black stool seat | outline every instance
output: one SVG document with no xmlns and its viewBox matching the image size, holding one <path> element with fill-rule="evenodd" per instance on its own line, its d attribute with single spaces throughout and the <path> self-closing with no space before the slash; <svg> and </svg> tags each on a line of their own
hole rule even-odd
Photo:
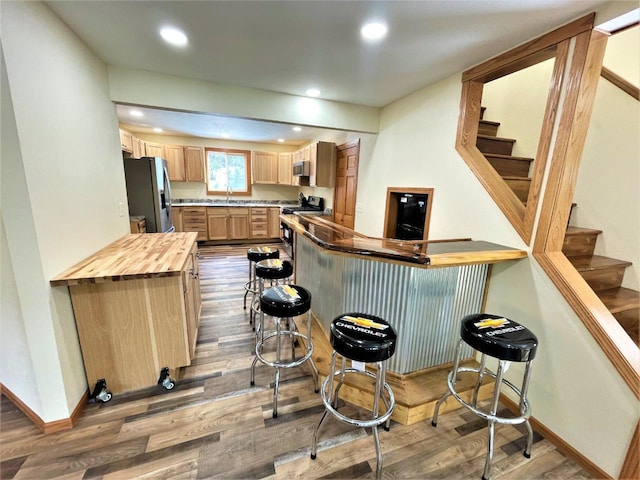
<svg viewBox="0 0 640 480">
<path fill-rule="evenodd" d="M 261 311 L 267 315 L 282 318 L 294 317 L 303 314 L 310 310 L 311 302 L 311 293 L 302 287 L 297 285 L 279 285 L 270 288 L 264 291 L 260 300 Z"/>
<path fill-rule="evenodd" d="M 290 277 L 293 273 L 293 266 L 291 262 L 286 260 L 285 261 L 278 259 L 268 259 L 260 261 L 256 265 L 256 275 L 261 278 L 269 280 L 277 280 Z"/>
<path fill-rule="evenodd" d="M 247 252 L 247 257 L 249 261 L 254 262 L 258 262 L 262 260 L 270 259 L 279 258 L 279 250 L 277 249 L 265 246 L 250 247 Z"/>
<path fill-rule="evenodd" d="M 331 333 L 330 338 L 331 344 L 334 350 L 344 357 L 354 360 L 368 363 L 385 361 L 393 355 L 395 350 L 397 335 L 393 328 L 385 321 L 377 316 L 360 313 L 348 313 L 335 318 L 332 322 L 330 328 Z"/>
<path fill-rule="evenodd" d="M 481 313 L 465 316 L 462 321 L 460 334 L 461 339 L 473 348 L 482 353 L 501 360 L 520 362 L 528 362 L 535 357 L 538 344 L 537 337 L 527 328 L 512 320 L 496 315 Z"/>
</svg>

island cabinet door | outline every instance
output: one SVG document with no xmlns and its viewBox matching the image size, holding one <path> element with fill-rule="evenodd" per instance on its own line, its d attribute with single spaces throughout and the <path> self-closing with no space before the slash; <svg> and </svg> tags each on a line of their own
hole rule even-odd
<svg viewBox="0 0 640 480">
<path fill-rule="evenodd" d="M 182 276 L 171 276 L 84 284 L 69 286 L 88 383 L 92 389 L 99 379 L 105 379 L 109 389 L 114 394 L 155 385 L 164 366 L 172 369 L 191 364 L 185 315 L 183 280 Z"/>
<path fill-rule="evenodd" d="M 190 358 L 194 358 L 198 331 L 200 315 L 201 301 L 198 260 L 197 245 L 194 245 L 186 267 L 183 273 L 185 308 L 186 323 Z"/>
</svg>

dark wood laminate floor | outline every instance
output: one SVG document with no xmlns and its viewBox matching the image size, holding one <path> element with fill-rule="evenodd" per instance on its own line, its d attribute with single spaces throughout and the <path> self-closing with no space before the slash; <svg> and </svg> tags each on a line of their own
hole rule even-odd
<svg viewBox="0 0 640 480">
<path fill-rule="evenodd" d="M 249 385 L 249 370 L 252 360 L 253 332 L 241 303 L 248 269 L 245 246 L 201 247 L 201 284 L 203 307 L 196 356 L 191 366 L 181 370 L 171 391 L 157 387 L 115 396 L 109 403 L 88 405 L 73 430 L 43 436 L 4 396 L 0 405 L 0 478 L 52 479 L 115 478 L 119 479 L 150 478 L 194 479 L 199 478 L 243 479 L 284 478 L 375 478 L 375 460 L 372 433 L 328 419 L 323 429 L 317 459 L 309 460 L 309 448 L 313 431 L 323 411 L 319 395 L 314 393 L 311 377 L 305 367 L 283 371 L 280 390 L 278 418 L 271 418 L 273 371 L 266 366 L 258 366 L 255 387 Z M 390 432 L 380 430 L 384 478 L 449 479 L 480 479 L 483 468 L 487 441 L 486 423 L 462 409 L 440 416 L 438 428 L 433 428 L 427 420 L 407 427 L 393 422 Z M 536 434 L 531 459 L 522 457 L 524 441 L 523 429 L 505 425 L 498 425 L 492 479 L 548 478 L 553 479 L 592 478 L 576 464 L 566 458 L 549 442 Z M 355 410 L 353 405 L 344 405 L 345 411 Z"/>
</svg>

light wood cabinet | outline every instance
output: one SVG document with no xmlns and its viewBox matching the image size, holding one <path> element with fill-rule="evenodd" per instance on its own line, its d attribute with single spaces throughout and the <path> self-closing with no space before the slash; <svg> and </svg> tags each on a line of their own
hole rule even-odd
<svg viewBox="0 0 640 480">
<path fill-rule="evenodd" d="M 207 214 L 207 238 L 210 240 L 225 240 L 229 238 L 229 228 L 228 224 L 229 210 L 227 207 L 207 207 L 206 216 Z"/>
<path fill-rule="evenodd" d="M 167 161 L 167 168 L 170 181 L 180 181 L 182 182 L 186 180 L 184 152 L 183 146 L 177 145 L 169 145 L 165 144 L 163 147 L 164 151 L 164 157 Z"/>
<path fill-rule="evenodd" d="M 146 233 L 146 222 L 145 217 L 141 216 L 130 216 L 130 230 L 132 234 L 139 234 Z"/>
<path fill-rule="evenodd" d="M 145 150 L 145 156 L 153 157 L 157 157 L 164 158 L 164 152 L 163 145 L 158 143 L 150 142 L 144 142 Z"/>
<path fill-rule="evenodd" d="M 132 157 L 135 158 L 140 158 L 144 156 L 145 156 L 145 151 L 144 142 L 136 137 L 132 137 L 132 143 L 133 147 L 132 152 Z"/>
<path fill-rule="evenodd" d="M 128 153 L 132 153 L 133 151 L 133 136 L 129 133 L 121 129 L 119 131 L 120 134 L 121 150 L 126 152 Z"/>
<path fill-rule="evenodd" d="M 280 217 L 279 219 L 280 212 L 280 208 L 272 207 L 268 207 L 267 232 L 268 238 L 279 238 L 280 234 Z"/>
<path fill-rule="evenodd" d="M 183 223 L 183 214 L 182 207 L 172 206 L 171 211 L 172 221 L 176 232 L 184 232 Z"/>
<path fill-rule="evenodd" d="M 205 152 L 203 147 L 183 146 L 184 153 L 185 175 L 185 180 L 188 182 L 204 182 L 205 180 L 204 168 L 205 156 Z"/>
<path fill-rule="evenodd" d="M 207 240 L 208 236 L 207 230 L 206 207 L 182 207 L 182 226 L 184 232 L 198 232 L 197 240 Z"/>
<path fill-rule="evenodd" d="M 285 153 L 278 153 L 278 179 L 277 183 L 281 185 L 292 185 L 293 176 L 292 175 L 292 153 L 287 152 Z"/>
<path fill-rule="evenodd" d="M 316 142 L 306 147 L 308 149 L 308 160 L 310 164 L 309 186 L 318 187 L 333 187 L 335 182 L 336 156 L 336 148 L 334 143 L 328 142 Z"/>
<path fill-rule="evenodd" d="M 100 379 L 105 379 L 109 391 L 115 394 L 157 385 L 162 369 L 175 369 L 190 365 L 197 335 L 200 311 L 197 247 L 194 234 L 170 233 L 147 235 L 128 235 L 114 242 L 51 280 L 52 286 L 68 286 L 81 347 L 87 382 L 91 391 Z"/>
<path fill-rule="evenodd" d="M 252 183 L 273 184 L 278 184 L 278 154 L 273 152 L 266 152 L 252 151 Z"/>
<path fill-rule="evenodd" d="M 229 239 L 246 239 L 250 237 L 249 224 L 249 208 L 234 207 L 229 209 Z"/>
<path fill-rule="evenodd" d="M 197 244 L 194 244 L 186 268 L 182 271 L 185 300 L 185 312 L 189 351 L 190 357 L 194 358 L 200 317 L 201 303 L 201 298 L 199 272 L 199 254 L 197 250 Z"/>
<path fill-rule="evenodd" d="M 268 238 L 268 208 L 256 207 L 252 207 L 250 216 L 251 220 L 250 224 L 251 230 L 251 238 Z"/>
</svg>

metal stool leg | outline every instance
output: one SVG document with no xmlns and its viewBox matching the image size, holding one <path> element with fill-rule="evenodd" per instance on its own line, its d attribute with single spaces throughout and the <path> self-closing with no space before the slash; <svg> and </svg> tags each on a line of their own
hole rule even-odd
<svg viewBox="0 0 640 480">
<path fill-rule="evenodd" d="M 524 376 L 521 391 L 520 401 L 519 406 L 521 416 L 525 411 L 525 407 L 527 400 L 528 387 L 531 374 L 532 359 L 526 363 Z M 533 433 L 532 428 L 530 424 L 529 419 L 525 419 L 527 420 L 524 422 L 527 429 L 527 439 L 525 449 L 523 455 L 527 458 L 531 458 L 531 449 L 533 441 Z"/>
<path fill-rule="evenodd" d="M 276 362 L 280 364 L 281 358 L 281 350 L 280 346 L 281 340 L 281 323 L 280 325 L 281 318 L 275 318 L 276 326 Z M 275 367 L 276 371 L 275 374 L 275 378 L 273 400 L 273 418 L 277 418 L 277 409 L 278 389 L 279 385 L 280 369 L 277 367 Z"/>
<path fill-rule="evenodd" d="M 327 417 L 328 411 L 326 408 L 314 432 L 311 449 L 311 459 L 315 460 L 317 453 L 317 447 L 319 432 L 323 424 Z M 331 358 L 329 375 L 324 382 L 330 382 L 329 395 L 329 402 L 331 402 L 333 397 L 333 381 L 335 373 L 335 368 L 336 352 L 334 351 Z M 323 389 L 325 388 L 323 383 Z"/>
<path fill-rule="evenodd" d="M 488 480 L 490 476 L 491 465 L 493 456 L 495 428 L 496 419 L 489 419 L 489 431 L 488 450 L 484 469 L 482 479 L 484 480 Z M 490 416 L 495 416 L 497 412 L 498 404 L 504 369 L 506 362 L 500 359 L 497 374 L 496 375 L 494 391 L 490 412 Z"/>
<path fill-rule="evenodd" d="M 340 367 L 341 377 L 339 383 L 335 390 L 332 404 L 337 411 L 338 407 L 339 397 L 339 392 L 345 380 L 346 370 L 346 358 L 341 356 L 341 369 Z"/>
<path fill-rule="evenodd" d="M 379 405 L 379 400 L 382 394 L 382 388 L 383 382 L 381 381 L 384 374 L 382 368 L 381 362 L 377 362 L 378 375 L 376 377 L 376 382 L 373 405 L 373 419 L 377 418 L 379 415 L 378 409 Z M 372 429 L 376 452 L 377 465 L 376 468 L 376 479 L 380 479 L 382 470 L 382 454 L 380 445 L 377 425 L 373 425 Z"/>
<path fill-rule="evenodd" d="M 459 340 L 456 350 L 454 364 L 453 369 L 450 375 L 453 375 L 453 383 L 454 387 L 457 379 L 457 371 L 459 367 L 459 363 L 463 341 Z M 433 417 L 431 423 L 433 427 L 437 426 L 438 415 L 440 407 L 452 393 L 448 388 L 447 390 L 438 401 L 435 408 Z"/>
<path fill-rule="evenodd" d="M 486 354 L 481 354 L 481 360 L 480 364 L 479 371 L 476 382 L 473 392 L 472 401 L 472 405 L 477 408 L 477 401 L 479 392 L 483 379 L 485 371 L 486 359 Z"/>
</svg>

